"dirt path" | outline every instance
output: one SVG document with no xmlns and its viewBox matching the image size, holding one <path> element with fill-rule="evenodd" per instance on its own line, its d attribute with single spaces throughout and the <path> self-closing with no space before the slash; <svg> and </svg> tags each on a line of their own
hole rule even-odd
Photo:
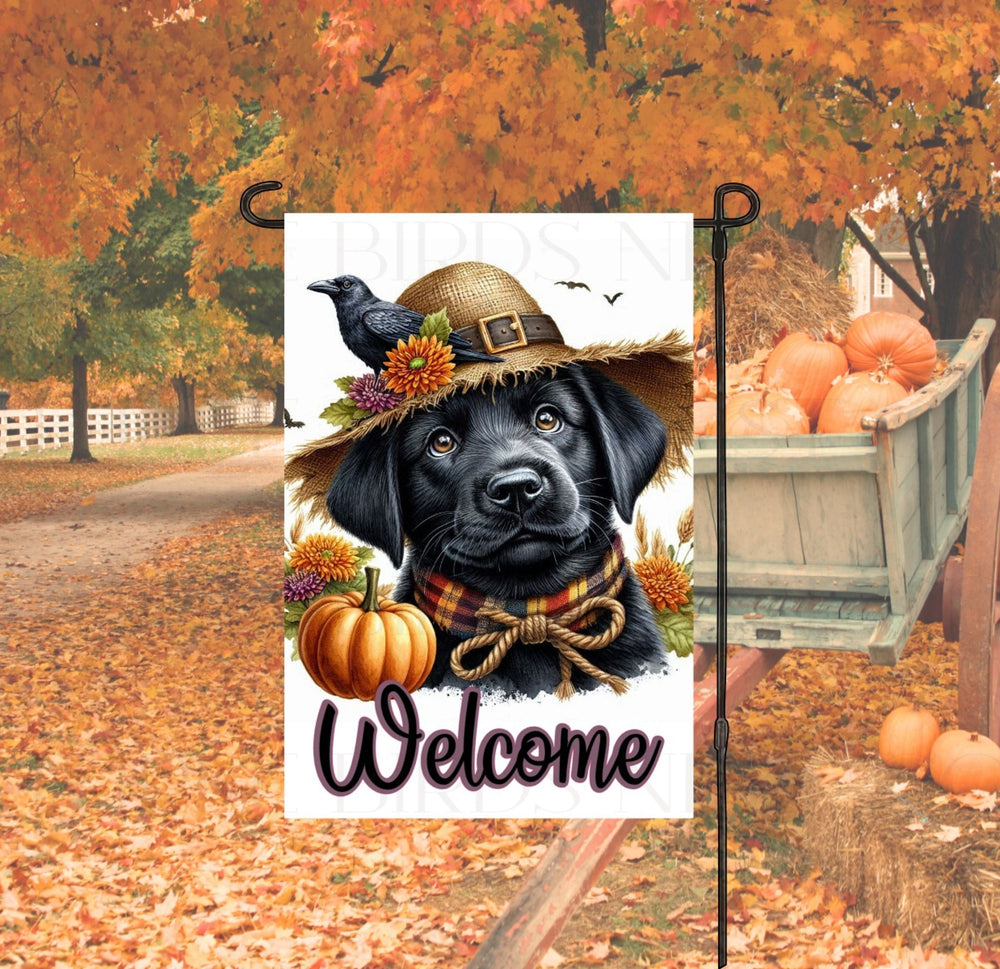
<svg viewBox="0 0 1000 969">
<path fill-rule="evenodd" d="M 91 596 L 112 585 L 123 571 L 147 558 L 155 547 L 217 518 L 240 512 L 251 513 L 277 500 L 265 488 L 282 477 L 282 445 L 277 443 L 225 459 L 200 470 L 171 474 L 99 492 L 81 502 L 75 499 L 63 509 L 6 524 L 0 530 L 0 582 L 4 601 L 22 615 L 30 614 L 54 595 Z"/>
</svg>

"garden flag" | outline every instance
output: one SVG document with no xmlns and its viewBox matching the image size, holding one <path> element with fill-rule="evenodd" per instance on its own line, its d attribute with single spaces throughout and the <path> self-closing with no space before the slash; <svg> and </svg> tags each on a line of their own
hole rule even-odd
<svg viewBox="0 0 1000 969">
<path fill-rule="evenodd" d="M 682 817 L 692 813 L 692 493 L 689 458 L 692 427 L 692 218 L 684 215 L 294 215 L 285 216 L 286 509 L 284 590 L 286 813 L 293 817 Z"/>
</svg>

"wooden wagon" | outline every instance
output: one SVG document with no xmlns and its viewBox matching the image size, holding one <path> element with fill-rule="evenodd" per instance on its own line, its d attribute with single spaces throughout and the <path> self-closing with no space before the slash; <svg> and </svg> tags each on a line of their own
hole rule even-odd
<svg viewBox="0 0 1000 969">
<path fill-rule="evenodd" d="M 993 320 L 978 320 L 964 341 L 940 341 L 948 366 L 938 378 L 906 398 L 863 419 L 863 431 L 850 434 L 727 438 L 727 629 L 729 642 L 764 650 L 815 648 L 866 652 L 874 664 L 894 665 L 932 592 L 954 604 L 963 598 L 942 573 L 967 520 L 973 488 L 984 491 L 983 510 L 975 513 L 966 547 L 983 549 L 983 565 L 963 569 L 970 581 L 993 589 L 988 605 L 969 609 L 995 613 L 997 556 L 997 495 L 986 471 L 1000 460 L 1000 442 L 992 444 L 978 468 L 975 459 L 983 425 L 983 355 L 994 328 Z M 708 644 L 716 641 L 716 438 L 698 437 L 694 454 L 696 641 Z M 983 733 L 1000 733 L 999 713 L 988 708 L 988 691 L 962 689 L 959 718 Z M 976 652 L 981 679 L 989 677 L 989 649 L 962 642 L 963 659 Z M 948 634 L 961 639 L 957 611 L 944 610 Z M 757 657 L 757 665 L 767 665 L 768 657 Z"/>
<path fill-rule="evenodd" d="M 907 398 L 864 419 L 865 431 L 848 434 L 809 434 L 784 437 L 729 437 L 727 441 L 728 497 L 728 628 L 731 642 L 784 649 L 794 647 L 864 651 L 876 664 L 891 665 L 898 660 L 911 630 L 966 520 L 983 400 L 982 356 L 994 322 L 980 319 L 965 341 L 940 341 L 939 348 L 950 360 L 944 374 Z M 714 643 L 716 615 L 716 437 L 699 437 L 695 441 L 696 589 L 696 640 Z"/>
</svg>

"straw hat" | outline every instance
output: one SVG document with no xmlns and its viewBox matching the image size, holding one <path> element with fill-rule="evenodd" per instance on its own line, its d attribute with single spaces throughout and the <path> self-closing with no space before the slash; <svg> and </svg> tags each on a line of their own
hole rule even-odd
<svg viewBox="0 0 1000 969">
<path fill-rule="evenodd" d="M 457 364 L 449 383 L 435 391 L 406 398 L 397 406 L 302 447 L 285 463 L 285 482 L 295 488 L 290 496 L 295 504 L 323 514 L 330 481 L 351 444 L 363 436 L 391 426 L 417 409 L 432 407 L 454 393 L 511 384 L 530 375 L 554 371 L 573 363 L 590 365 L 624 386 L 661 417 L 668 430 L 668 444 L 654 481 L 666 481 L 676 470 L 687 470 L 686 450 L 692 443 L 692 348 L 686 337 L 678 331 L 644 342 L 599 343 L 577 349 L 565 343 L 556 322 L 545 313 L 514 276 L 494 266 L 479 262 L 464 262 L 442 267 L 415 281 L 395 301 L 426 316 L 445 307 L 451 328 L 470 340 L 476 349 L 496 354 L 498 361 Z"/>
</svg>

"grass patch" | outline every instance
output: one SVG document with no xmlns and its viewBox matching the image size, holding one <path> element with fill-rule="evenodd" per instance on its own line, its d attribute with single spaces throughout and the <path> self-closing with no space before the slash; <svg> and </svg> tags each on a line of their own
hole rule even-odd
<svg viewBox="0 0 1000 969">
<path fill-rule="evenodd" d="M 91 453 L 99 463 L 125 463 L 136 466 L 195 461 L 216 460 L 282 439 L 283 430 L 269 425 L 216 431 L 190 435 L 153 437 L 113 444 L 91 444 Z M 24 452 L 9 452 L 0 459 L 5 470 L 23 463 L 34 466 L 68 464 L 72 448 L 68 445 L 63 447 L 31 450 Z"/>
<path fill-rule="evenodd" d="M 67 500 L 84 496 L 98 490 L 116 487 L 166 474 L 194 470 L 231 456 L 280 442 L 284 433 L 280 427 L 256 426 L 191 435 L 157 437 L 118 444 L 93 445 L 90 452 L 97 459 L 95 463 L 70 463 L 71 447 L 8 454 L 0 459 L 0 520 L 10 521 L 51 510 Z"/>
</svg>

